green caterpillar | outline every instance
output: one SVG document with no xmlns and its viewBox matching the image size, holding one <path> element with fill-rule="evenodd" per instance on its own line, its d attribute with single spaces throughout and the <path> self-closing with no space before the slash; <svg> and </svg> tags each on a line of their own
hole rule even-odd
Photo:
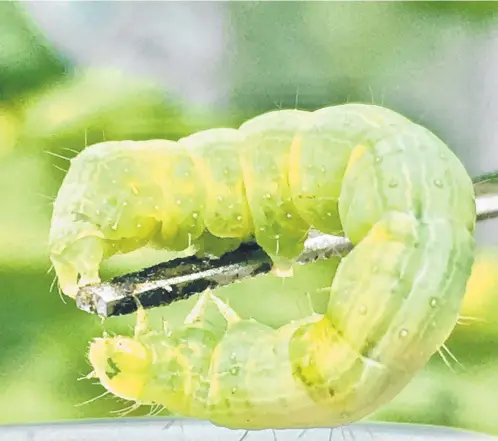
<svg viewBox="0 0 498 441">
<path fill-rule="evenodd" d="M 107 337 L 91 343 L 89 358 L 101 383 L 114 394 L 143 404 L 158 403 L 176 414 L 204 419 L 228 427 L 247 429 L 334 426 L 359 420 L 393 398 L 427 362 L 443 343 L 455 326 L 474 258 L 475 197 L 472 182 L 461 162 L 437 136 L 389 109 L 371 105 L 349 104 L 308 112 L 293 110 L 272 111 L 246 122 L 238 129 L 215 129 L 197 133 L 179 141 L 107 142 L 89 147 L 73 160 L 54 205 L 50 255 L 63 292 L 74 297 L 79 285 L 99 281 L 99 265 L 104 258 L 148 245 L 181 251 L 192 245 L 201 253 L 218 255 L 236 247 L 240 242 L 254 238 L 270 256 L 280 270 L 289 270 L 302 249 L 310 227 L 329 234 L 343 231 L 356 247 L 339 265 L 331 287 L 326 311 L 275 329 L 252 319 L 242 319 L 227 305 L 210 293 L 203 295 L 180 329 L 152 333 L 140 312 L 135 337 Z M 207 302 L 213 301 L 228 323 L 223 330 L 211 330 L 203 324 L 203 311 Z"/>
</svg>

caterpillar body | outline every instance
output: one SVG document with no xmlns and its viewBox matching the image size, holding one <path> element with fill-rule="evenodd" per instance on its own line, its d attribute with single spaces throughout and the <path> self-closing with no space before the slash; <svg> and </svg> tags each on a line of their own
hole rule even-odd
<svg viewBox="0 0 498 441">
<path fill-rule="evenodd" d="M 64 293 L 73 296 L 79 284 L 99 281 L 98 268 L 104 258 L 149 244 L 179 251 L 193 245 L 202 253 L 219 255 L 253 236 L 280 269 L 291 268 L 311 227 L 328 234 L 343 231 L 356 247 L 340 263 L 334 278 L 326 311 L 275 329 L 254 320 L 240 319 L 230 307 L 212 294 L 203 294 L 182 328 L 173 331 L 151 332 L 140 317 L 135 337 L 108 337 L 92 342 L 89 356 L 99 382 L 116 395 L 143 403 L 160 403 L 176 414 L 206 419 L 223 426 L 251 429 L 342 425 L 362 418 L 395 396 L 446 340 L 456 323 L 474 257 L 475 198 L 472 182 L 461 162 L 437 136 L 395 112 L 375 105 L 349 104 L 314 111 L 282 110 L 260 115 L 236 129 L 212 129 L 177 141 L 107 142 L 89 147 L 73 160 L 54 205 L 51 235 L 51 258 Z M 228 323 L 224 330 L 212 330 L 203 325 L 203 309 L 213 301 Z"/>
</svg>

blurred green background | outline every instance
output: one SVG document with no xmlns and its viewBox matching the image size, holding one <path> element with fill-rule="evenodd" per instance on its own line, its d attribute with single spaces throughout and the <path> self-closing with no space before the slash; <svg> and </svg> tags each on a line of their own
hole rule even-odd
<svg viewBox="0 0 498 441">
<path fill-rule="evenodd" d="M 127 405 L 110 396 L 76 406 L 104 392 L 100 386 L 78 379 L 90 371 L 86 358 L 87 343 L 106 329 L 129 330 L 134 318 L 112 319 L 105 323 L 76 309 L 72 302 L 62 300 L 51 286 L 53 279 L 47 254 L 47 242 L 52 203 L 69 164 L 66 160 L 88 145 L 106 139 L 147 139 L 157 137 L 175 139 L 195 131 L 214 126 L 234 126 L 260 112 L 281 107 L 317 108 L 353 100 L 387 105 L 423 124 L 449 142 L 473 175 L 498 168 L 498 3 L 479 2 L 342 3 L 282 2 L 183 2 L 1 2 L 0 7 L 0 275 L 0 423 L 21 423 L 108 416 Z M 476 318 L 459 325 L 447 345 L 460 364 L 447 355 L 451 368 L 437 355 L 397 399 L 371 417 L 380 420 L 418 422 L 460 427 L 498 434 L 498 419 L 494 410 L 498 403 L 498 281 L 497 224 L 489 221 L 477 230 L 478 241 L 483 247 L 462 314 Z M 162 255 L 144 252 L 111 261 L 105 265 L 104 277 L 162 259 Z M 229 294 L 235 297 L 268 290 L 270 280 L 235 287 Z M 294 287 L 296 295 L 308 289 L 305 273 Z M 142 408 L 135 415 L 147 413 Z"/>
</svg>

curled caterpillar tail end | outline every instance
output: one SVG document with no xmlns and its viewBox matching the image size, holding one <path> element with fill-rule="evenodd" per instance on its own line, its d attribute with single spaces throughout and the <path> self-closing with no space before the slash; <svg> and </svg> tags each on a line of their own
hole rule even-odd
<svg viewBox="0 0 498 441">
<path fill-rule="evenodd" d="M 121 398 L 138 402 L 145 404 L 152 404 L 147 402 L 146 391 L 146 387 L 151 369 L 152 361 L 152 357 L 149 350 L 140 342 L 131 338 L 119 336 L 115 337 L 97 338 L 90 344 L 89 359 L 96 376 L 104 387 L 113 394 Z"/>
</svg>

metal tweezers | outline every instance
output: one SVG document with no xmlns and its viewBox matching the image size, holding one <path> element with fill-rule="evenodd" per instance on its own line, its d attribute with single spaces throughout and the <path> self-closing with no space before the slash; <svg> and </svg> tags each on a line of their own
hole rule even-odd
<svg viewBox="0 0 498 441">
<path fill-rule="evenodd" d="M 76 297 L 76 305 L 80 309 L 104 318 L 135 313 L 138 303 L 145 308 L 152 308 L 169 304 L 205 291 L 270 272 L 272 268 L 272 260 L 256 243 L 244 243 L 236 250 L 222 255 L 219 259 L 202 258 L 194 256 L 174 259 L 134 272 L 122 275 L 105 282 L 81 287 Z M 311 231 L 305 243 L 303 253 L 297 258 L 297 264 L 305 264 L 321 259 L 347 254 L 354 245 L 345 237 L 322 234 L 316 231 Z M 473 181 L 476 194 L 476 212 L 478 221 L 498 217 L 498 172 L 477 177 Z"/>
</svg>

